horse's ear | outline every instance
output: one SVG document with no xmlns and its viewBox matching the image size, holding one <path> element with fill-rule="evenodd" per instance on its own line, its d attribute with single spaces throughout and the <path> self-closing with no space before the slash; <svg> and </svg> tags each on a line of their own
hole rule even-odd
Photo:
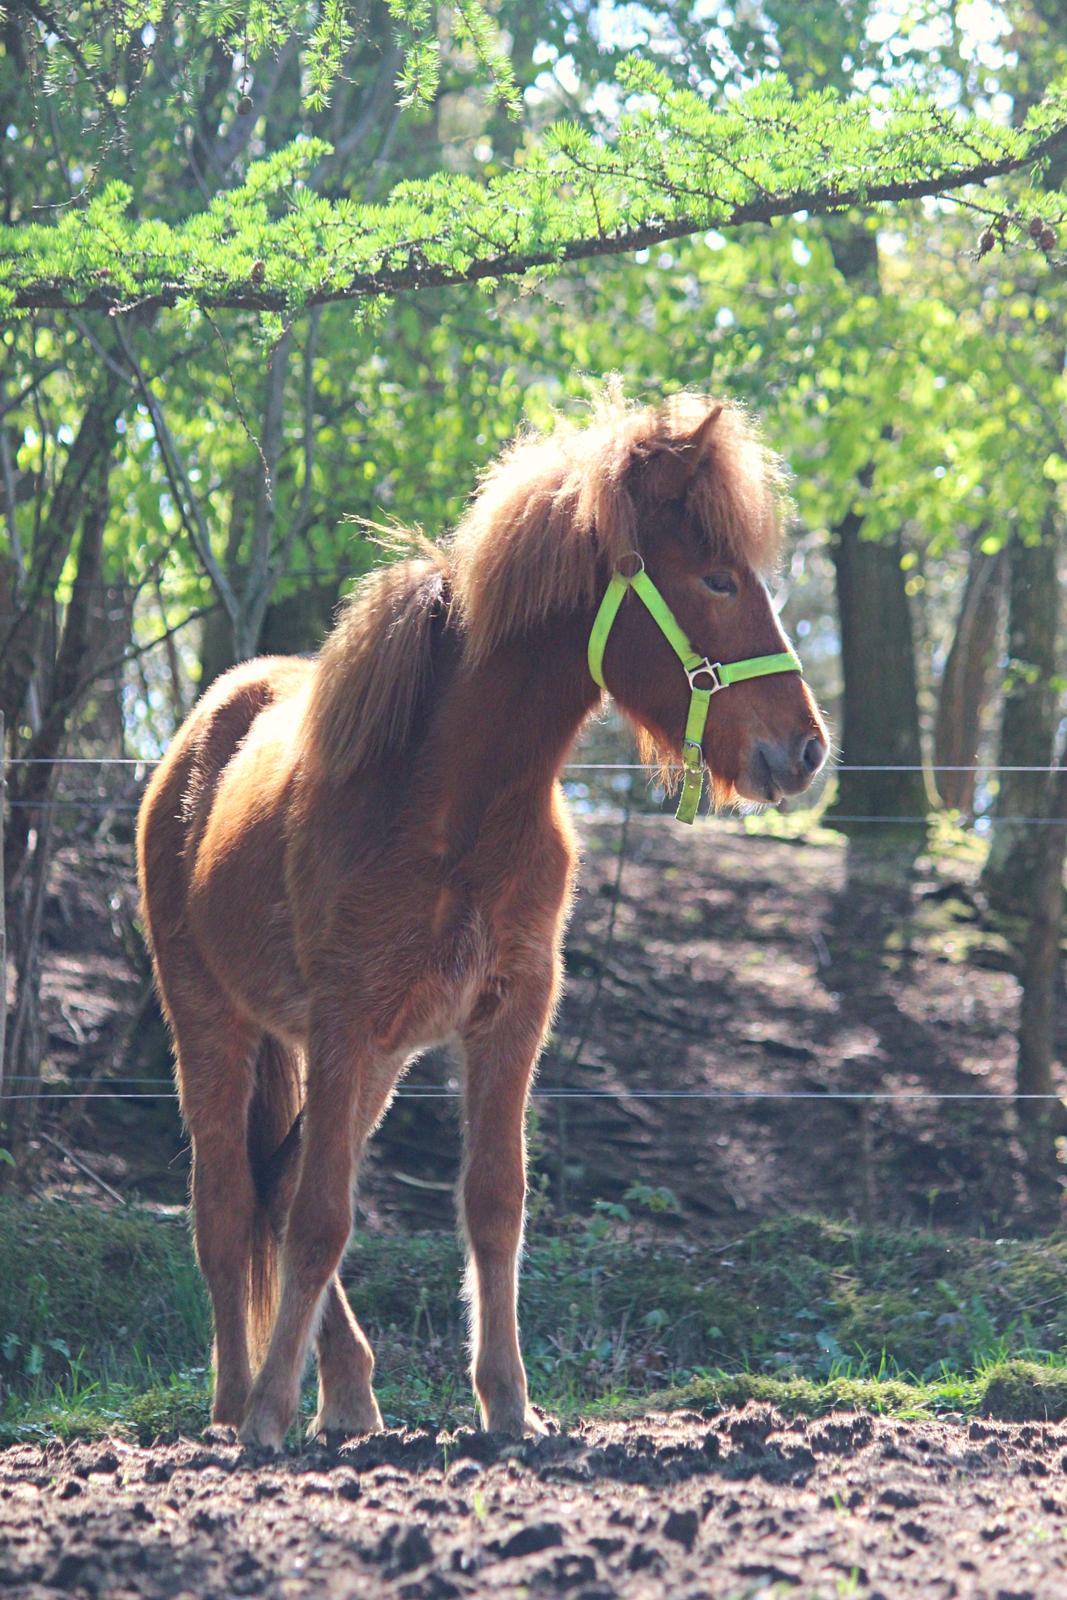
<svg viewBox="0 0 1067 1600">
<path fill-rule="evenodd" d="M 690 471 L 694 471 L 702 458 L 724 408 L 721 403 L 714 406 L 692 432 L 681 448 L 690 458 Z"/>
<path fill-rule="evenodd" d="M 656 499 L 668 500 L 682 498 L 696 474 L 705 455 L 718 420 L 724 408 L 720 404 L 713 407 L 695 428 L 688 434 L 668 442 L 654 443 L 646 447 L 642 453 L 645 481 L 652 496 Z"/>
</svg>

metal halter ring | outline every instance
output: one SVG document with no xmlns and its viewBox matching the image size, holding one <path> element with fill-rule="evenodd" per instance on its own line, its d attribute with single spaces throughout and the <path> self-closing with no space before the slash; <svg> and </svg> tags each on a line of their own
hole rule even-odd
<svg viewBox="0 0 1067 1600">
<path fill-rule="evenodd" d="M 697 666 L 685 669 L 692 691 L 716 693 L 728 686 L 721 679 L 721 663 L 712 663 L 705 657 Z M 710 675 L 712 682 L 710 691 L 695 681 L 704 674 Z"/>
<path fill-rule="evenodd" d="M 637 551 L 631 551 L 621 559 L 627 563 L 632 561 L 637 564 L 633 572 L 624 572 L 621 565 L 615 568 L 619 575 L 629 582 L 645 571 L 645 560 Z"/>
</svg>

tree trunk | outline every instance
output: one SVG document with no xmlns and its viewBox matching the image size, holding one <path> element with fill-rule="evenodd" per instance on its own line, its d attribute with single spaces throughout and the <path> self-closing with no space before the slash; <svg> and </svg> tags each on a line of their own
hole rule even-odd
<svg viewBox="0 0 1067 1600">
<path fill-rule="evenodd" d="M 8 828 L 6 846 L 6 871 L 8 884 L 18 884 L 31 833 L 39 824 L 38 806 L 45 804 L 53 782 L 53 762 L 61 753 L 70 723 L 91 680 L 86 655 L 102 567 L 103 542 L 109 507 L 108 486 L 111 456 L 98 460 L 85 489 L 89 502 L 85 510 L 75 579 L 52 674 L 50 692 L 38 731 L 21 750 L 27 764 L 20 767 L 20 778 L 9 786 L 20 805 Z"/>
<path fill-rule="evenodd" d="M 214 681 L 237 662 L 234 621 L 221 605 L 204 617 L 201 634 L 200 657 L 200 671 L 196 692 L 201 696 Z M 249 524 L 255 485 L 251 470 L 244 466 L 234 471 L 229 501 L 230 509 L 225 560 L 226 573 L 235 589 L 239 589 L 242 581 L 240 569 L 240 552 Z"/>
<path fill-rule="evenodd" d="M 1035 1210 L 1055 1217 L 1061 1188 L 1055 1139 L 1067 1131 L 1067 1105 L 1055 1095 L 1052 1069 L 1055 1056 L 1055 1009 L 1060 968 L 1064 860 L 1067 849 L 1067 765 L 1061 765 L 1050 784 L 1043 812 L 1048 824 L 1037 830 L 1036 869 L 1031 912 L 1021 960 L 1021 996 L 1018 1035 L 1017 1073 L 1018 1115 L 1028 1159 L 1028 1181 Z"/>
<path fill-rule="evenodd" d="M 260 637 L 260 648 L 263 654 L 303 654 L 317 651 L 330 630 L 339 599 L 340 582 L 329 579 L 310 584 L 271 602 L 267 609 Z"/>
<path fill-rule="evenodd" d="M 902 563 L 903 545 L 899 534 L 878 540 L 863 539 L 863 514 L 852 508 L 833 527 L 831 551 L 835 571 L 843 673 L 841 725 L 841 766 L 922 768 L 913 629 Z M 840 771 L 836 797 L 827 814 L 851 832 L 862 826 L 846 818 L 925 818 L 929 803 L 922 771 Z M 880 293 L 877 235 L 865 225 L 829 223 L 828 234 L 837 271 L 860 292 L 876 296 Z M 869 487 L 870 469 L 864 470 L 857 487 Z"/>
<path fill-rule="evenodd" d="M 917 770 L 891 771 L 840 771 L 836 798 L 828 813 L 853 831 L 857 825 L 846 819 L 860 817 L 925 818 L 929 803 L 922 771 L 916 676 L 912 627 L 901 562 L 903 551 L 899 537 L 874 541 L 862 539 L 862 517 L 850 511 L 833 531 L 832 556 L 835 571 L 843 673 L 841 731 L 842 767 L 903 767 Z"/>
<path fill-rule="evenodd" d="M 1055 685 L 1058 613 L 1057 512 L 1051 501 L 1038 539 L 1030 543 L 1015 534 L 1009 544 L 1008 656 L 999 747 L 1001 768 L 1032 767 L 1037 771 L 1001 770 L 992 842 L 980 882 L 995 910 L 1020 915 L 1030 907 L 1036 883 L 1041 829 L 1022 819 L 1043 816 L 1046 799 L 1047 770 L 1052 762 L 1058 718 L 1058 697 Z"/>
<path fill-rule="evenodd" d="M 945 663 L 939 691 L 934 732 L 934 777 L 942 802 L 947 808 L 973 816 L 976 784 L 975 770 L 984 714 L 991 697 L 992 674 L 1003 599 L 1006 559 L 1003 551 L 984 555 L 979 548 L 983 536 L 980 532 L 972 547 L 965 585 L 952 641 Z"/>
<path fill-rule="evenodd" d="M 6 732 L 4 714 L 0 709 L 0 1102 L 2 1102 L 6 1078 L 5 1053 L 7 1015 L 7 948 L 3 858 L 3 849 L 5 828 L 6 796 L 5 776 L 6 770 Z"/>
</svg>

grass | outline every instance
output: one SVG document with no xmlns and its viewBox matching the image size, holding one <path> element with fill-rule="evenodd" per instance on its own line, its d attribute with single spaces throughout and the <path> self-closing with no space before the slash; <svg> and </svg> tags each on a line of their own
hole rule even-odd
<svg viewBox="0 0 1067 1600">
<path fill-rule="evenodd" d="M 1006 1242 L 870 1229 L 803 1216 L 763 1224 L 735 1239 L 692 1242 L 636 1220 L 622 1207 L 602 1207 L 589 1220 L 534 1226 L 523 1272 L 522 1304 L 525 1350 L 534 1398 L 558 1414 L 634 1414 L 654 1406 L 714 1409 L 755 1397 L 808 1415 L 843 1406 L 905 1416 L 1067 1417 L 1067 1237 Z M 196 1432 L 207 1422 L 210 1318 L 184 1221 L 151 1211 L 0 1200 L 0 1443 L 26 1437 Z M 378 1393 L 388 1421 L 453 1425 L 474 1420 L 465 1369 L 459 1250 L 451 1234 L 391 1238 L 356 1236 L 346 1269 L 353 1299 L 378 1352 Z"/>
</svg>

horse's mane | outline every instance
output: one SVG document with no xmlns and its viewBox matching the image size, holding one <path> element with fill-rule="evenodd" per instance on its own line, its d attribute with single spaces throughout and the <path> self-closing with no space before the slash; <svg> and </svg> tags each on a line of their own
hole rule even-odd
<svg viewBox="0 0 1067 1600">
<path fill-rule="evenodd" d="M 315 684 L 304 723 L 304 754 L 339 782 L 390 749 L 402 749 L 408 741 L 430 675 L 435 620 L 444 620 L 448 599 L 448 568 L 443 552 L 413 533 L 409 542 L 421 551 L 421 557 L 392 562 L 364 576 L 345 602 L 319 656 Z"/>
<path fill-rule="evenodd" d="M 700 437 L 700 466 L 687 477 L 687 525 L 706 539 L 709 555 L 766 571 L 775 563 L 780 547 L 781 468 L 743 408 L 689 392 L 678 395 L 661 407 L 631 407 L 609 389 L 584 427 L 559 417 L 548 431 L 523 433 L 488 467 L 466 513 L 444 547 L 397 530 L 419 557 L 393 563 L 368 574 L 349 597 L 323 649 L 305 727 L 306 750 L 338 779 L 407 742 L 432 668 L 433 620 L 448 611 L 461 630 L 464 660 L 478 663 L 506 638 L 524 635 L 553 614 L 592 604 L 611 570 L 642 545 L 641 496 L 655 496 L 657 464 L 683 461 L 691 439 L 716 411 L 719 415 Z M 640 467 L 647 467 L 643 491 L 636 480 Z"/>
<path fill-rule="evenodd" d="M 463 623 L 467 659 L 483 659 L 503 638 L 527 633 L 551 614 L 592 604 L 608 574 L 642 545 L 637 468 L 649 465 L 647 493 L 655 494 L 654 463 L 682 457 L 690 440 L 714 411 L 719 416 L 701 439 L 700 467 L 691 476 L 686 496 L 689 527 L 706 538 L 709 554 L 766 572 L 775 564 L 780 548 L 782 473 L 779 461 L 764 445 L 755 424 L 740 406 L 685 391 L 659 407 L 629 406 L 609 388 L 584 427 L 560 418 L 549 431 L 522 433 L 490 466 L 449 544 L 453 601 Z"/>
</svg>

